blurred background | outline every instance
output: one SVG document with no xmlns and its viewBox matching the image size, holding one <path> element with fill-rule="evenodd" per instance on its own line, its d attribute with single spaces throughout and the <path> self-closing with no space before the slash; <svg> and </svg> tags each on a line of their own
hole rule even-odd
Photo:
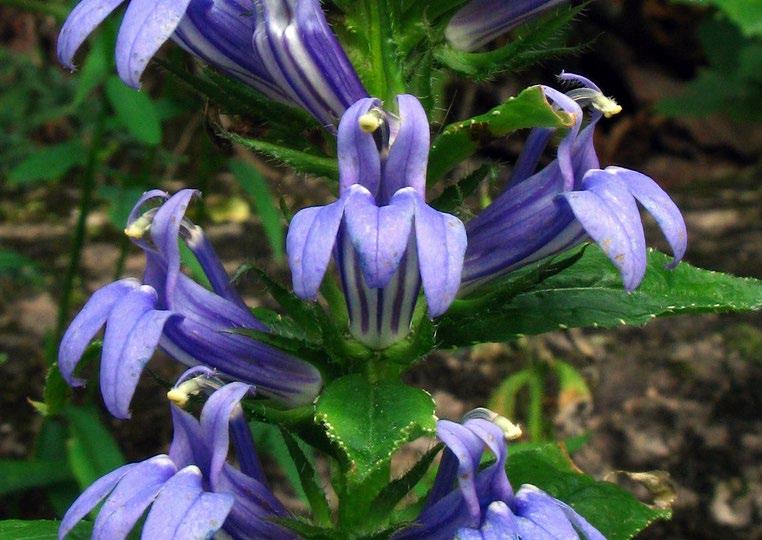
<svg viewBox="0 0 762 540">
<path fill-rule="evenodd" d="M 67 507 L 78 488 L 124 461 L 138 460 L 165 450 L 171 433 L 164 383 L 177 373 L 177 366 L 158 357 L 150 365 L 154 377 L 144 377 L 133 405 L 133 421 L 121 422 L 104 415 L 93 389 L 77 394 L 63 417 L 45 419 L 44 381 L 63 328 L 93 290 L 121 275 L 140 275 L 144 261 L 122 233 L 127 213 L 140 193 L 155 186 L 171 191 L 187 186 L 202 189 L 204 197 L 193 218 L 205 227 L 230 272 L 250 260 L 288 281 L 283 254 L 284 219 L 280 210 L 328 200 L 331 191 L 320 180 L 295 176 L 216 137 L 209 125 L 220 113 L 158 67 L 150 68 L 143 93 L 129 90 L 114 75 L 111 44 L 116 24 L 99 33 L 79 60 L 80 71 L 72 77 L 58 66 L 55 56 L 56 33 L 70 6 L 66 1 L 0 0 L 0 514 L 0 518 L 52 519 Z M 433 391 L 441 417 L 456 418 L 472 408 L 489 403 L 526 424 L 531 439 L 565 438 L 579 467 L 594 476 L 627 485 L 648 503 L 674 506 L 674 520 L 653 525 L 641 538 L 762 538 L 762 315 L 663 318 L 643 328 L 561 331 L 530 340 L 435 355 L 408 375 L 409 382 Z M 601 124 L 596 142 L 602 162 L 640 170 L 657 180 L 677 200 L 689 227 L 689 263 L 706 268 L 762 279 L 762 3 L 754 0 L 687 2 L 626 0 L 590 2 L 564 34 L 573 51 L 543 59 L 542 63 L 479 85 L 447 84 L 447 119 L 464 118 L 496 105 L 531 83 L 553 84 L 561 69 L 587 75 L 623 106 L 623 113 Z M 523 145 L 521 135 L 488 147 L 482 155 L 510 166 Z M 279 440 L 263 427 L 258 434 L 260 446 L 278 460 Z M 516 372 L 531 372 L 541 383 L 541 392 L 511 383 Z M 266 301 L 256 284 L 244 278 L 241 284 L 252 307 Z M 179 48 L 168 46 L 164 57 L 188 64 Z M 223 118 L 240 130 L 253 129 L 242 118 Z M 288 497 L 287 481 L 272 467 L 278 487 Z"/>
</svg>

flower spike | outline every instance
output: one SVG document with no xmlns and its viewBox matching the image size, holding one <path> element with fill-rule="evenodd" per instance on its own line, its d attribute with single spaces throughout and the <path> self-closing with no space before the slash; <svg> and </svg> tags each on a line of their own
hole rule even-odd
<svg viewBox="0 0 762 540">
<path fill-rule="evenodd" d="M 59 35 L 58 54 L 60 62 L 70 69 L 74 68 L 73 57 L 87 38 L 112 12 L 126 1 L 128 5 L 117 39 L 116 50 L 117 71 L 124 82 L 134 88 L 139 88 L 142 75 L 150 61 L 164 43 L 171 39 L 194 56 L 251 86 L 271 99 L 304 108 L 330 131 L 347 107 L 367 94 L 344 51 L 330 29 L 318 0 L 201 0 L 81 0 L 66 20 Z"/>
<path fill-rule="evenodd" d="M 61 540 L 89 513 L 103 501 L 95 521 L 92 537 L 96 540 L 126 538 L 143 514 L 147 513 L 141 538 L 210 538 L 221 530 L 236 538 L 259 538 L 292 539 L 296 536 L 273 522 L 274 518 L 287 517 L 288 513 L 268 489 L 239 401 L 252 389 L 247 384 L 231 383 L 215 391 L 203 407 L 200 421 L 173 405 L 172 410 L 174 433 L 169 454 L 156 456 L 140 463 L 125 465 L 96 481 L 72 505 L 62 520 L 58 535 Z M 241 468 L 235 468 L 226 460 L 231 439 Z M 241 426 L 245 428 L 247 436 L 242 436 Z"/>
<path fill-rule="evenodd" d="M 686 252 L 687 236 L 685 224 L 677 206 L 652 179 L 641 173 L 619 167 L 601 169 L 593 143 L 594 128 L 600 119 L 617 111 L 616 101 L 606 97 L 591 80 L 575 74 L 561 73 L 561 81 L 583 86 L 565 93 L 543 86 L 545 94 L 557 106 L 578 119 L 558 146 L 556 159 L 544 168 L 534 171 L 553 131 L 545 129 L 533 130 L 506 189 L 495 201 L 468 224 L 468 247 L 464 265 L 462 293 L 467 293 L 502 274 L 563 251 L 590 239 L 597 243 L 620 271 L 625 289 L 632 292 L 644 278 L 647 264 L 646 244 L 638 206 L 639 202 L 656 220 L 674 253 L 673 268 Z M 582 129 L 582 106 L 590 110 L 590 122 Z"/>
<path fill-rule="evenodd" d="M 59 351 L 59 368 L 66 381 L 73 385 L 81 385 L 85 382 L 73 374 L 88 344 L 102 327 L 106 326 L 100 374 L 101 389 L 106 407 L 117 418 L 129 418 L 129 405 L 144 367 L 158 346 L 179 362 L 192 366 L 199 364 L 218 371 L 221 378 L 236 378 L 257 385 L 260 392 L 290 406 L 305 404 L 312 401 L 323 384 L 318 370 L 306 362 L 234 332 L 238 328 L 268 331 L 266 327 L 251 314 L 234 288 L 203 231 L 184 217 L 188 204 L 199 193 L 194 190 L 184 190 L 169 198 L 158 190 L 146 193 L 131 214 L 127 227 L 135 241 L 146 253 L 147 263 L 143 282 L 127 279 L 107 285 L 92 296 L 64 334 Z M 199 262 L 213 289 L 208 290 L 181 273 L 178 239 L 183 239 Z M 145 205 L 156 201 L 162 203 L 144 212 Z"/>
<path fill-rule="evenodd" d="M 398 116 L 381 111 L 379 101 L 371 98 L 358 100 L 343 116 L 338 128 L 338 147 L 340 182 L 339 200 L 324 207 L 304 209 L 295 215 L 290 225 L 287 240 L 287 249 L 295 293 L 303 298 L 314 299 L 333 254 L 336 260 L 350 315 L 350 331 L 359 340 L 372 348 L 383 349 L 408 335 L 419 290 L 424 290 L 430 317 L 441 315 L 453 300 L 459 288 L 466 242 L 465 228 L 458 218 L 434 210 L 425 203 L 425 182 L 430 138 L 428 121 L 421 105 L 413 96 L 401 95 L 397 97 Z"/>
<path fill-rule="evenodd" d="M 422 511 L 414 524 L 398 532 L 392 537 L 396 540 L 408 539 L 423 540 L 506 538 L 592 540 L 605 540 L 602 534 L 565 503 L 554 498 L 532 485 L 523 485 L 515 494 L 509 482 L 505 468 L 508 452 L 503 430 L 480 414 L 480 418 L 467 419 L 462 424 L 442 419 L 437 424 L 437 436 L 445 448 L 435 480 Z M 486 449 L 496 457 L 495 462 L 483 468 L 479 468 Z"/>
</svg>

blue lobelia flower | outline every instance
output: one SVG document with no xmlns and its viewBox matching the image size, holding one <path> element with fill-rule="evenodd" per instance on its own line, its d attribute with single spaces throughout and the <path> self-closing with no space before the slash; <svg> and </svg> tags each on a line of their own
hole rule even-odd
<svg viewBox="0 0 762 540">
<path fill-rule="evenodd" d="M 397 98 L 398 116 L 381 110 L 379 100 L 370 98 L 359 100 L 343 115 L 338 132 L 338 151 L 340 182 L 340 199 L 330 205 L 303 209 L 292 219 L 287 238 L 287 248 L 295 293 L 304 298 L 315 298 L 333 253 L 339 270 L 350 317 L 350 330 L 356 338 L 370 347 L 381 349 L 403 338 L 409 333 L 412 314 L 422 285 L 430 316 L 441 315 L 453 300 L 459 286 L 466 241 L 464 226 L 456 217 L 434 210 L 425 203 L 425 184 L 430 136 L 426 114 L 416 97 L 401 94 Z"/>
<path fill-rule="evenodd" d="M 125 279 L 109 284 L 95 292 L 68 328 L 61 342 L 58 361 L 60 371 L 70 385 L 82 385 L 84 381 L 74 376 L 74 371 L 88 344 L 102 327 L 106 326 L 100 370 L 100 387 L 106 406 L 113 415 L 120 418 L 129 418 L 129 405 L 142 370 L 158 346 L 175 359 L 189 366 L 202 364 L 219 370 L 220 374 L 256 385 L 261 393 L 291 406 L 309 403 L 314 399 L 322 385 L 320 373 L 310 364 L 232 331 L 247 328 L 263 331 L 269 330 L 251 314 L 234 288 L 203 231 L 183 217 L 192 198 L 199 193 L 194 190 L 182 190 L 170 198 L 161 191 L 148 191 L 139 201 L 130 216 L 126 231 L 146 253 L 147 262 L 143 282 L 132 279 Z M 197 258 L 213 290 L 208 290 L 181 273 L 179 243 L 181 237 Z M 146 203 L 158 200 L 164 204 L 142 214 Z"/>
<path fill-rule="evenodd" d="M 467 224 L 468 244 L 463 273 L 463 292 L 468 292 L 489 280 L 530 263 L 561 252 L 592 238 L 604 251 L 621 273 L 625 288 L 630 292 L 639 285 L 646 271 L 647 255 L 643 228 L 637 203 L 641 204 L 656 220 L 674 253 L 673 268 L 685 254 L 687 240 L 685 223 L 677 206 L 652 179 L 641 173 L 619 167 L 601 169 L 593 144 L 594 128 L 601 117 L 616 114 L 621 108 L 610 98 L 605 97 L 594 83 L 578 75 L 562 74 L 560 79 L 581 85 L 565 94 L 544 86 L 545 95 L 558 107 L 573 117 L 575 122 L 558 146 L 556 159 L 537 172 L 537 165 L 554 131 L 540 128 L 532 131 L 505 190 L 493 203 Z M 591 110 L 591 122 L 582 130 L 583 106 Z"/>
<path fill-rule="evenodd" d="M 396 534 L 395 539 L 435 540 L 457 538 L 469 539 L 604 540 L 603 536 L 571 507 L 533 486 L 524 484 L 515 494 L 507 477 L 505 468 L 508 452 L 503 430 L 491 421 L 481 418 L 472 418 L 461 424 L 441 419 L 437 424 L 437 436 L 446 446 L 434 483 L 421 513 L 414 524 Z M 494 454 L 497 461 L 480 470 L 480 463 L 486 447 Z"/>
<path fill-rule="evenodd" d="M 346 55 L 327 23 L 318 0 L 130 0 L 118 35 L 116 47 L 116 62 L 119 75 L 126 84 L 138 89 L 143 71 L 161 46 L 171 38 L 192 54 L 259 90 L 270 98 L 304 108 L 326 127 L 332 127 L 347 107 L 367 94 Z M 125 0 L 82 0 L 72 11 L 61 30 L 58 42 L 58 53 L 61 63 L 73 70 L 73 57 L 90 33 Z"/>
<path fill-rule="evenodd" d="M 503 34 L 550 8 L 563 3 L 569 0 L 472 0 L 454 14 L 445 30 L 445 37 L 454 48 L 465 51 L 472 51 L 481 47 Z"/>
<path fill-rule="evenodd" d="M 252 387 L 235 381 L 222 387 L 213 393 L 204 406 L 199 420 L 176 406 L 172 406 L 174 434 L 168 455 L 159 455 L 142 462 L 125 465 L 99 479 L 83 492 L 66 513 L 59 528 L 59 539 L 63 539 L 76 525 L 103 501 L 94 523 L 92 538 L 96 540 L 117 540 L 126 538 L 147 510 L 147 516 L 142 528 L 142 539 L 177 538 L 212 538 L 220 529 L 235 538 L 246 539 L 273 538 L 296 538 L 293 534 L 272 522 L 272 518 L 288 516 L 287 511 L 271 492 L 264 477 L 248 426 L 239 403 Z M 231 437 L 240 469 L 226 463 Z M 181 387 L 193 382 L 198 387 L 207 386 L 206 374 L 196 379 L 178 381 Z"/>
</svg>

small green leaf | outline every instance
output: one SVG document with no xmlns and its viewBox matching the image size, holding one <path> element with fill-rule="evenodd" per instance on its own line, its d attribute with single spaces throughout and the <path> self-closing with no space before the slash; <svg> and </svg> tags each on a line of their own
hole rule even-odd
<svg viewBox="0 0 762 540">
<path fill-rule="evenodd" d="M 0 538 L 10 540 L 58 540 L 58 535 L 59 521 L 47 520 L 25 521 L 21 520 L 8 520 L 4 521 L 0 521 Z M 91 537 L 92 529 L 92 524 L 87 522 L 80 522 L 80 524 L 76 527 L 66 536 L 67 540 L 85 540 Z"/>
<path fill-rule="evenodd" d="M 304 451 L 300 446 L 297 439 L 286 430 L 281 429 L 282 436 L 292 460 L 296 467 L 301 485 L 306 496 L 309 501 L 313 519 L 318 526 L 329 526 L 331 523 L 331 510 L 326 499 L 324 490 L 320 487 L 313 463 L 308 458 Z"/>
<path fill-rule="evenodd" d="M 113 43 L 108 32 L 101 32 L 92 42 L 88 53 L 77 79 L 77 86 L 73 102 L 74 106 L 81 105 L 92 91 L 96 87 L 106 80 L 111 69 L 112 63 L 110 52 L 113 46 Z"/>
<path fill-rule="evenodd" d="M 496 168 L 490 164 L 485 164 L 480 167 L 463 178 L 456 183 L 449 186 L 445 189 L 439 197 L 430 203 L 432 207 L 442 212 L 453 213 L 458 213 L 464 205 L 465 199 L 473 193 L 482 181 L 490 177 L 494 178 L 496 175 Z"/>
<path fill-rule="evenodd" d="M 274 199 L 263 176 L 257 169 L 239 160 L 231 160 L 229 165 L 234 176 L 254 204 L 276 259 L 281 260 L 284 255 L 284 229 L 280 214 L 274 203 Z"/>
<path fill-rule="evenodd" d="M 432 143 L 428 174 L 428 183 L 431 184 L 437 181 L 453 168 L 474 154 L 481 145 L 520 129 L 535 127 L 558 128 L 567 127 L 571 124 L 568 115 L 554 110 L 546 100 L 544 94 L 539 86 L 534 86 L 524 90 L 517 96 L 494 108 L 485 114 L 449 125 L 443 131 Z"/>
<path fill-rule="evenodd" d="M 570 505 L 594 526 L 609 540 L 629 540 L 656 520 L 669 518 L 672 513 L 668 510 L 651 508 L 638 501 L 633 495 L 612 483 L 599 481 L 579 472 L 564 450 L 554 443 L 539 445 L 516 445 L 511 447 L 507 466 L 509 479 L 516 490 L 523 484 L 531 484 Z"/>
<path fill-rule="evenodd" d="M 94 481 L 124 464 L 125 460 L 116 442 L 101 421 L 97 409 L 91 406 L 85 407 L 70 406 L 64 411 L 70 426 L 70 438 L 67 442 L 68 461 L 75 476 L 82 490 L 91 485 Z"/>
<path fill-rule="evenodd" d="M 221 132 L 220 135 L 235 143 L 252 150 L 279 164 L 288 166 L 302 173 L 326 177 L 338 181 L 338 163 L 336 158 L 321 156 L 305 151 L 257 139 L 252 139 L 230 132 Z"/>
<path fill-rule="evenodd" d="M 57 180 L 75 167 L 83 164 L 88 156 L 80 140 L 72 140 L 66 142 L 41 148 L 30 155 L 22 162 L 10 171 L 8 178 L 9 184 L 15 186 L 32 184 L 40 182 Z"/>
<path fill-rule="evenodd" d="M 150 146 L 157 146 L 162 140 L 162 131 L 160 121 L 154 104 L 147 94 L 133 89 L 127 86 L 116 76 L 111 76 L 106 83 L 106 94 L 110 103 L 114 110 L 119 121 L 136 140 Z"/>
<path fill-rule="evenodd" d="M 351 481 L 358 483 L 367 478 L 371 473 L 389 462 L 393 453 L 403 444 L 417 437 L 433 433 L 435 428 L 434 404 L 430 395 L 424 391 L 404 385 L 400 382 L 384 381 L 372 384 L 361 375 L 351 375 L 339 379 L 328 385 L 319 399 L 316 408 L 316 418 L 326 426 L 329 435 L 342 449 L 348 459 L 350 466 L 349 474 Z"/>
<path fill-rule="evenodd" d="M 370 510 L 367 520 L 374 525 L 388 522 L 394 509 L 397 505 L 423 478 L 436 457 L 442 449 L 442 445 L 437 445 L 424 454 L 419 461 L 402 476 L 394 480 L 382 489 L 370 505 Z"/>
<path fill-rule="evenodd" d="M 671 258 L 649 249 L 647 273 L 640 287 L 630 294 L 623 289 L 619 273 L 599 248 L 591 245 L 575 264 L 509 299 L 496 294 L 489 302 L 467 299 L 456 301 L 450 312 L 438 321 L 438 337 L 444 345 L 454 347 L 486 342 L 502 342 L 523 335 L 533 335 L 561 328 L 578 327 L 612 327 L 620 325 L 642 325 L 657 317 L 673 315 L 752 311 L 762 308 L 762 281 L 703 270 L 682 262 L 674 271 L 665 268 Z"/>
</svg>

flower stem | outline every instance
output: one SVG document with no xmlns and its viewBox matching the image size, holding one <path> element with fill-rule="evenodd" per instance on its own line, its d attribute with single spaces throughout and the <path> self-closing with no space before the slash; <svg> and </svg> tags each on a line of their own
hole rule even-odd
<svg viewBox="0 0 762 540">
<path fill-rule="evenodd" d="M 401 81 L 401 76 L 397 70 L 398 63 L 392 47 L 391 30 L 391 24 L 389 20 L 386 0 L 367 0 L 365 7 L 367 22 L 367 35 L 369 50 L 369 59 L 374 80 L 371 90 L 371 95 L 377 96 L 389 103 L 393 103 L 394 96 L 404 92 L 404 86 Z"/>
<path fill-rule="evenodd" d="M 106 112 L 102 110 L 98 115 L 91 142 L 85 169 L 82 179 L 79 213 L 72 241 L 69 263 L 61 285 L 61 294 L 56 327 L 52 342 L 52 349 L 49 363 L 52 364 L 58 344 L 62 336 L 69 317 L 75 280 L 79 272 L 86 234 L 87 219 L 91 208 L 98 166 L 98 154 L 101 149 Z"/>
</svg>

